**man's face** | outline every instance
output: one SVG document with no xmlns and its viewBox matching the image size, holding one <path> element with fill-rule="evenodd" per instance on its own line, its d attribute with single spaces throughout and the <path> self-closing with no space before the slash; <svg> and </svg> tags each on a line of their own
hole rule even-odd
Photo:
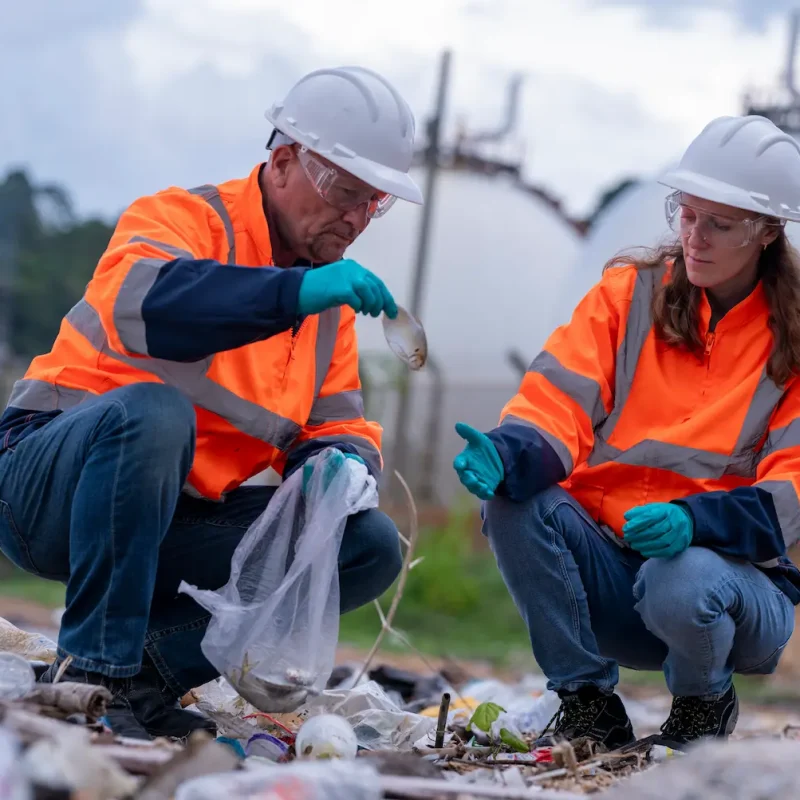
<svg viewBox="0 0 800 800">
<path fill-rule="evenodd" d="M 289 247 L 300 256 L 308 259 L 314 263 L 328 263 L 341 259 L 345 251 L 365 229 L 369 222 L 367 200 L 348 210 L 343 210 L 325 199 L 317 189 L 294 148 L 284 146 L 274 151 L 271 168 L 276 171 L 283 234 Z M 369 198 L 375 191 L 362 181 L 331 164 L 319 156 L 312 157 L 325 168 L 334 168 L 337 172 L 334 189 L 328 193 L 332 201 L 339 201 L 348 197 Z"/>
</svg>

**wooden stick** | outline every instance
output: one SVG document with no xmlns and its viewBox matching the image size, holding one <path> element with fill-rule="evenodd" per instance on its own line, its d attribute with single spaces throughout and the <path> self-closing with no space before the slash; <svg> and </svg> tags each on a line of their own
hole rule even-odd
<svg viewBox="0 0 800 800">
<path fill-rule="evenodd" d="M 601 759 L 579 765 L 574 771 L 567 768 L 561 768 L 553 770 L 549 770 L 533 777 L 530 782 L 536 783 L 546 781 L 551 779 L 569 776 L 573 776 L 581 773 L 588 772 L 595 768 L 602 767 L 604 762 Z"/>
<path fill-rule="evenodd" d="M 447 720 L 450 702 L 450 694 L 446 692 L 443 694 L 438 716 L 435 741 L 435 748 L 442 748 L 444 744 L 444 737 L 447 727 Z"/>
<path fill-rule="evenodd" d="M 494 748 L 487 746 L 471 746 L 460 744 L 440 748 L 424 747 L 415 748 L 415 752 L 421 756 L 431 755 L 435 755 L 441 758 L 458 757 L 469 754 L 476 755 L 488 755 L 492 752 Z"/>
<path fill-rule="evenodd" d="M 472 796 L 480 798 L 496 798 L 500 800 L 586 800 L 586 795 L 532 788 L 525 789 L 435 779 L 381 775 L 380 780 L 382 793 L 415 798 L 429 798 L 443 795 L 460 796 Z"/>
</svg>

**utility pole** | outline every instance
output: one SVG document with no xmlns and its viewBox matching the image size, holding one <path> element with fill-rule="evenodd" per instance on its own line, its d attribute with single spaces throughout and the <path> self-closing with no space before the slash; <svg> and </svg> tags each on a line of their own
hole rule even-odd
<svg viewBox="0 0 800 800">
<path fill-rule="evenodd" d="M 451 53 L 448 49 L 442 53 L 440 64 L 439 82 L 434 116 L 427 122 L 427 146 L 425 154 L 425 161 L 427 168 L 426 185 L 413 279 L 409 312 L 419 319 L 419 311 L 422 301 L 429 243 L 430 229 L 433 213 L 439 163 L 440 141 L 450 68 Z M 408 372 L 401 377 L 395 426 L 394 453 L 394 467 L 414 485 L 413 476 L 407 476 L 408 456 L 408 438 L 407 433 L 410 404 L 410 385 Z"/>
</svg>

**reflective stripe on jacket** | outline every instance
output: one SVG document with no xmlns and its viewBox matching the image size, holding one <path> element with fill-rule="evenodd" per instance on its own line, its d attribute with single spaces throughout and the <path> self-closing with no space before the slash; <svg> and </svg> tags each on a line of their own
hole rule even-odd
<svg viewBox="0 0 800 800">
<path fill-rule="evenodd" d="M 260 164 L 245 178 L 189 190 L 173 188 L 136 200 L 123 214 L 82 298 L 65 317 L 51 352 L 34 359 L 23 379 L 15 383 L 0 429 L 5 446 L 22 436 L 33 415 L 49 417 L 81 402 L 85 397 L 139 381 L 162 382 L 179 388 L 193 401 L 197 418 L 196 452 L 186 490 L 215 500 L 270 465 L 280 472 L 290 471 L 306 458 L 331 443 L 362 456 L 376 478 L 382 468 L 380 425 L 364 420 L 353 309 L 346 306 L 299 319 L 296 300 L 305 267 L 280 268 L 272 266 L 272 249 L 259 186 Z"/>
<path fill-rule="evenodd" d="M 768 307 L 761 283 L 710 330 L 711 309 L 703 292 L 697 316 L 706 351 L 698 356 L 657 338 L 650 310 L 654 292 L 666 277 L 666 268 L 642 270 L 629 266 L 609 269 L 576 308 L 570 322 L 554 331 L 524 377 L 518 392 L 502 410 L 500 426 L 489 433 L 504 461 L 507 477 L 500 491 L 513 499 L 524 499 L 553 483 L 561 483 L 603 527 L 621 538 L 625 512 L 631 507 L 654 502 L 675 501 L 686 505 L 695 519 L 695 542 L 768 568 L 776 566 L 788 547 L 800 539 L 800 386 L 794 377 L 781 389 L 766 376 L 766 364 L 774 342 L 768 323 Z"/>
</svg>

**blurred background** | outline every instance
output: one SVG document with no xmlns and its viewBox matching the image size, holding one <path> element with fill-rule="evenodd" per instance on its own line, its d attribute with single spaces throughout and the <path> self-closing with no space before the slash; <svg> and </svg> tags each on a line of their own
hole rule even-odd
<svg viewBox="0 0 800 800">
<path fill-rule="evenodd" d="M 262 159 L 270 128 L 262 113 L 304 73 L 325 66 L 356 63 L 383 72 L 410 101 L 418 120 L 416 175 L 428 198 L 423 209 L 399 201 L 387 216 L 374 222 L 347 253 L 384 277 L 399 302 L 418 314 L 427 330 L 430 359 L 422 373 L 409 375 L 387 348 L 379 320 L 358 319 L 362 379 L 368 415 L 384 425 L 386 473 L 381 502 L 405 530 L 409 521 L 393 469 L 409 481 L 421 514 L 423 562 L 411 573 L 398 623 L 426 651 L 443 657 L 480 658 L 503 664 L 530 661 L 526 635 L 478 529 L 476 502 L 462 491 L 450 463 L 463 444 L 452 428 L 459 419 L 490 429 L 545 339 L 600 276 L 604 263 L 621 250 L 655 244 L 667 234 L 659 176 L 712 117 L 725 114 L 761 113 L 800 136 L 800 99 L 794 77 L 798 16 L 789 0 L 561 0 L 406 0 L 402 3 L 368 3 L 355 0 L 70 0 L 0 1 L 0 286 L 0 382 L 4 399 L 33 356 L 49 349 L 63 315 L 79 299 L 121 211 L 136 197 L 173 185 L 191 186 L 243 176 Z M 64 587 L 33 581 L 4 566 L 0 616 L 24 602 L 59 607 Z M 366 608 L 343 618 L 342 640 L 367 646 L 379 629 L 374 609 Z"/>
</svg>

